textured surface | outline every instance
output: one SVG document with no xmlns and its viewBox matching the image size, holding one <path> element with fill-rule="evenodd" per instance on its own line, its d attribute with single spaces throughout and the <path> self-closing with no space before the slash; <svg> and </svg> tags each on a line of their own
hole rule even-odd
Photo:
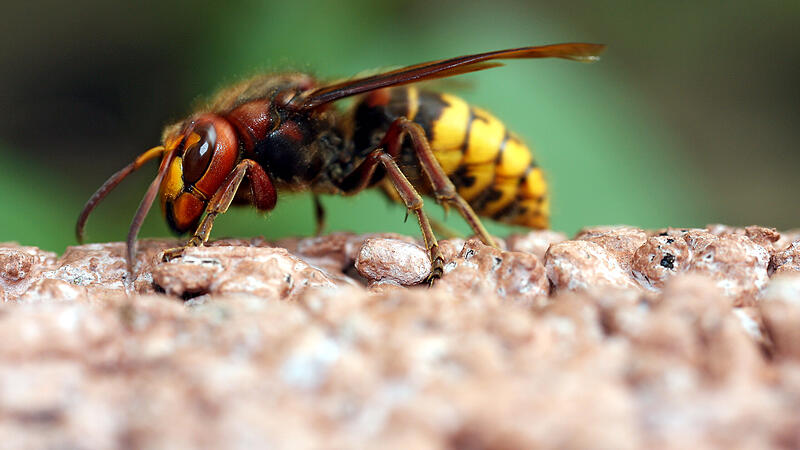
<svg viewBox="0 0 800 450">
<path fill-rule="evenodd" d="M 448 239 L 440 244 L 446 260 L 444 276 L 434 288 L 405 287 L 427 272 L 427 255 L 410 238 L 393 235 L 358 236 L 346 233 L 281 241 L 278 248 L 260 238 L 217 241 L 207 248 L 191 249 L 171 263 L 161 263 L 159 253 L 174 241 L 141 242 L 137 277 L 131 280 L 125 269 L 122 244 L 94 244 L 71 248 L 61 257 L 29 247 L 0 243 L 0 406 L 0 438 L 6 447 L 128 448 L 203 447 L 251 448 L 256 447 L 529 448 L 533 447 L 672 448 L 798 448 L 800 441 L 800 278 L 794 266 L 798 245 L 767 229 L 712 226 L 708 229 L 644 231 L 625 227 L 594 228 L 571 241 L 547 234 L 552 245 L 542 260 L 537 255 L 541 233 L 508 237 L 509 252 L 488 247 L 475 240 Z"/>
<path fill-rule="evenodd" d="M 371 282 L 389 281 L 401 285 L 414 285 L 422 282 L 430 275 L 430 258 L 425 248 L 415 244 L 393 239 L 379 239 L 372 238 L 364 241 L 359 252 L 354 264 L 359 273 Z"/>
</svg>

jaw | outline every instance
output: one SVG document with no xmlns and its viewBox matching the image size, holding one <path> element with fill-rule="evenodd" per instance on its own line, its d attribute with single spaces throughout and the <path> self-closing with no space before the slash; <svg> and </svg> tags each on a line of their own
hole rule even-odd
<svg viewBox="0 0 800 450">
<path fill-rule="evenodd" d="M 171 162 L 160 187 L 159 194 L 163 213 L 171 230 L 180 236 L 196 227 L 204 211 L 206 202 L 191 191 L 187 191 L 183 179 L 182 158 L 176 155 Z"/>
<path fill-rule="evenodd" d="M 181 194 L 173 201 L 166 202 L 165 209 L 165 217 L 171 230 L 177 234 L 181 235 L 194 230 L 197 226 L 205 210 L 206 204 L 190 192 L 186 192 Z"/>
</svg>

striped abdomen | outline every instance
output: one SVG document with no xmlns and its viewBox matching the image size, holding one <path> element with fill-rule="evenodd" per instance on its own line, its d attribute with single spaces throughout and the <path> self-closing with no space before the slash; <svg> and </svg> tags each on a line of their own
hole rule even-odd
<svg viewBox="0 0 800 450">
<path fill-rule="evenodd" d="M 530 149 L 516 136 L 508 131 L 500 121 L 486 111 L 469 105 L 461 99 L 447 94 L 422 91 L 413 86 L 377 91 L 367 96 L 356 107 L 354 119 L 355 126 L 354 141 L 358 148 L 364 149 L 375 143 L 381 134 L 396 117 L 404 116 L 421 125 L 425 131 L 436 158 L 463 198 L 468 201 L 477 214 L 503 222 L 535 228 L 548 228 L 549 206 L 546 183 L 541 170 L 533 159 Z M 416 166 L 412 147 L 406 145 L 401 156 L 402 165 L 409 178 L 422 193 L 429 189 Z"/>
</svg>

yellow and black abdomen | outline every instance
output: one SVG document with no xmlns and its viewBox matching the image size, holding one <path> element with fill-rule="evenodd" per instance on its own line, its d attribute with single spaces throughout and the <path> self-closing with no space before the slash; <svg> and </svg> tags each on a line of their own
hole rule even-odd
<svg viewBox="0 0 800 450">
<path fill-rule="evenodd" d="M 549 205 L 546 182 L 528 147 L 496 118 L 484 110 L 471 106 L 461 99 L 448 94 L 421 91 L 412 86 L 377 91 L 365 97 L 356 108 L 354 118 L 354 141 L 358 148 L 365 148 L 375 144 L 381 134 L 395 118 L 403 116 L 421 125 L 425 131 L 436 158 L 461 195 L 479 215 L 503 222 L 535 228 L 547 228 L 549 223 Z M 422 178 L 410 143 L 406 143 L 400 157 L 401 165 L 409 178 L 422 193 L 430 189 L 427 181 Z"/>
</svg>

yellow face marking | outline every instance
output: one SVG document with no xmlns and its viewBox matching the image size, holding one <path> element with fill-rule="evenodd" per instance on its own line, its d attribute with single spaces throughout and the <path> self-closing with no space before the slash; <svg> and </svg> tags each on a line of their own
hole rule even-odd
<svg viewBox="0 0 800 450">
<path fill-rule="evenodd" d="M 531 151 L 520 141 L 516 138 L 512 137 L 507 141 L 499 163 L 497 167 L 497 175 L 503 177 L 520 177 L 528 167 L 532 159 Z"/>
<path fill-rule="evenodd" d="M 471 186 L 457 186 L 458 194 L 467 201 L 470 201 L 475 198 L 492 184 L 495 178 L 495 165 L 492 163 L 487 163 L 474 166 L 467 167 L 466 174 L 467 177 L 471 177 L 475 180 Z"/>
<path fill-rule="evenodd" d="M 173 201 L 182 191 L 184 186 L 182 176 L 182 158 L 176 156 L 172 161 L 168 170 L 162 182 L 160 189 L 160 197 L 162 205 L 162 209 L 165 209 L 167 201 Z"/>
<path fill-rule="evenodd" d="M 521 195 L 526 198 L 538 198 L 547 192 L 547 185 L 543 175 L 543 171 L 538 167 L 532 169 L 525 178 L 521 191 Z"/>
<path fill-rule="evenodd" d="M 466 102 L 456 97 L 446 94 L 440 94 L 442 100 L 450 106 L 443 107 L 440 117 L 434 120 L 432 126 L 431 147 L 435 153 L 459 149 L 463 146 L 466 133 L 466 127 L 469 117 L 469 107 Z"/>
<path fill-rule="evenodd" d="M 500 149 L 501 144 L 506 133 L 505 127 L 498 119 L 481 109 L 473 107 L 473 119 L 470 126 L 469 140 L 464 159 L 464 164 L 478 164 L 494 162 Z"/>
<path fill-rule="evenodd" d="M 413 86 L 407 87 L 408 100 L 407 98 L 408 110 L 407 117 L 409 120 L 413 121 L 418 111 L 419 107 L 419 92 L 417 88 Z"/>
</svg>

